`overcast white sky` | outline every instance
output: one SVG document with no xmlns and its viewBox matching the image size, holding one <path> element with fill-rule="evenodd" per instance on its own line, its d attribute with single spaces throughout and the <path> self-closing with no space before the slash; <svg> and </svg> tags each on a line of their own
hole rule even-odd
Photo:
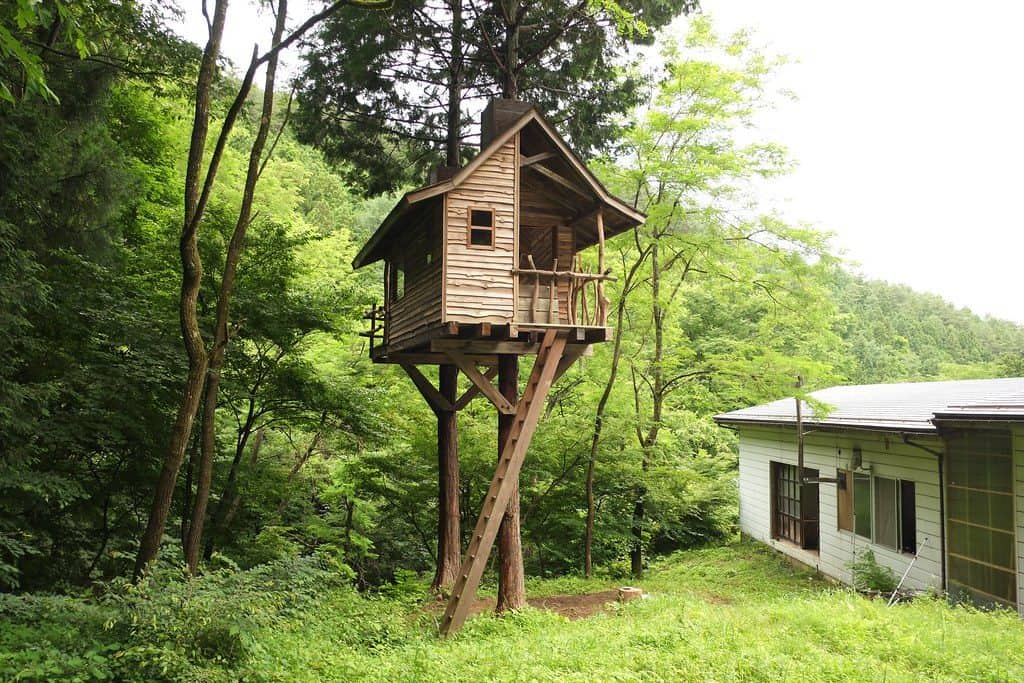
<svg viewBox="0 0 1024 683">
<path fill-rule="evenodd" d="M 1022 193 L 1024 153 L 1024 44 L 1019 35 L 1024 19 L 1024 3 L 996 0 L 956 3 L 945 0 L 861 0 L 851 3 L 793 0 L 701 0 L 722 33 L 743 27 L 754 29 L 757 42 L 799 61 L 784 71 L 779 84 L 796 92 L 800 100 L 785 104 L 761 121 L 764 138 L 786 145 L 799 166 L 793 174 L 774 183 L 767 199 L 789 218 L 836 232 L 836 243 L 864 274 L 933 292 L 978 312 L 1024 323 L 1024 303 L 1020 273 L 1024 265 L 1024 214 L 1017 206 Z M 271 18 L 258 15 L 245 0 L 234 0 L 224 52 L 238 63 L 246 62 L 254 40 L 266 41 Z M 190 20 L 182 32 L 200 43 L 206 34 L 194 0 L 182 1 Z"/>
</svg>

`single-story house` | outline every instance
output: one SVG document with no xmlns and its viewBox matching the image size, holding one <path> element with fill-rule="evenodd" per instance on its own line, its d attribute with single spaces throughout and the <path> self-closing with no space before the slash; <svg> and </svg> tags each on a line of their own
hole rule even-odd
<svg viewBox="0 0 1024 683">
<path fill-rule="evenodd" d="M 877 561 L 901 576 L 920 552 L 903 586 L 910 589 L 942 589 L 980 604 L 1011 606 L 1024 614 L 1024 378 L 1010 378 L 832 387 L 809 394 L 828 408 L 818 420 L 807 402 L 802 402 L 803 462 L 802 484 L 798 461 L 797 400 L 785 399 L 716 416 L 717 423 L 738 430 L 740 519 L 741 531 L 842 582 L 851 583 L 851 562 L 866 549 L 872 550 Z"/>
</svg>

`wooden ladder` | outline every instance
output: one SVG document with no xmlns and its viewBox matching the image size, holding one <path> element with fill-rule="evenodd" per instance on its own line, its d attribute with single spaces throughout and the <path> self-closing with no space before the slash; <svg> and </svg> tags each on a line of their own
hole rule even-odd
<svg viewBox="0 0 1024 683">
<path fill-rule="evenodd" d="M 516 408 L 514 423 L 502 450 L 496 470 L 482 507 L 471 541 L 440 625 L 440 633 L 446 636 L 459 630 L 466 619 L 512 493 L 518 480 L 524 459 L 566 346 L 567 337 L 549 329 L 545 334 L 526 388 Z"/>
</svg>

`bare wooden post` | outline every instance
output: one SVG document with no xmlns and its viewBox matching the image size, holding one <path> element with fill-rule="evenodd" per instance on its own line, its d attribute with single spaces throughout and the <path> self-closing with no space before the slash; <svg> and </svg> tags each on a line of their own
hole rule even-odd
<svg viewBox="0 0 1024 683">
<path fill-rule="evenodd" d="M 498 534 L 498 550 L 499 580 L 496 612 L 500 613 L 521 608 L 525 605 L 525 579 L 520 532 L 520 506 L 518 476 L 518 471 Z M 516 405 L 518 401 L 518 356 L 510 354 L 501 354 L 498 359 L 499 367 L 498 381 L 499 390 L 510 403 Z M 498 445 L 499 461 L 504 451 L 507 440 L 512 433 L 517 415 L 498 414 Z"/>
<path fill-rule="evenodd" d="M 608 309 L 610 302 L 606 297 L 604 291 L 604 284 L 603 280 L 597 280 L 596 289 L 596 303 L 597 313 L 595 317 L 595 322 L 602 326 L 606 326 Z M 603 214 L 603 208 L 598 210 L 596 217 L 596 222 L 599 251 L 599 256 L 598 275 L 603 276 L 606 270 L 605 247 L 605 236 Z"/>
<path fill-rule="evenodd" d="M 547 319 L 547 323 L 557 323 L 558 319 L 554 318 L 557 298 L 557 274 L 558 258 L 553 259 L 552 273 L 549 288 L 549 307 Z"/>
<path fill-rule="evenodd" d="M 581 308 L 582 320 L 584 325 L 589 325 L 589 319 L 590 313 L 587 299 L 586 288 L 588 283 L 586 279 L 581 281 L 580 291 L 581 293 Z"/>
<path fill-rule="evenodd" d="M 531 302 L 530 323 L 537 323 L 537 305 L 539 297 L 540 275 L 534 272 L 534 284 L 532 292 Z M 531 269 L 535 271 L 537 270 L 532 254 L 526 256 Z"/>
</svg>

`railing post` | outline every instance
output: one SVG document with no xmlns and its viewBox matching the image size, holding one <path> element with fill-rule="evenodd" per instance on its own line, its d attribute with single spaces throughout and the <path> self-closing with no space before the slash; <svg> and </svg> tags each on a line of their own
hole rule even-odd
<svg viewBox="0 0 1024 683">
<path fill-rule="evenodd" d="M 602 327 L 606 325 L 607 319 L 608 306 L 610 302 L 605 296 L 603 279 L 598 279 L 596 286 L 596 311 L 595 320 Z M 605 274 L 605 238 L 603 214 L 603 208 L 599 208 L 596 217 L 596 222 L 599 251 L 599 258 L 598 273 L 602 278 Z"/>
</svg>

